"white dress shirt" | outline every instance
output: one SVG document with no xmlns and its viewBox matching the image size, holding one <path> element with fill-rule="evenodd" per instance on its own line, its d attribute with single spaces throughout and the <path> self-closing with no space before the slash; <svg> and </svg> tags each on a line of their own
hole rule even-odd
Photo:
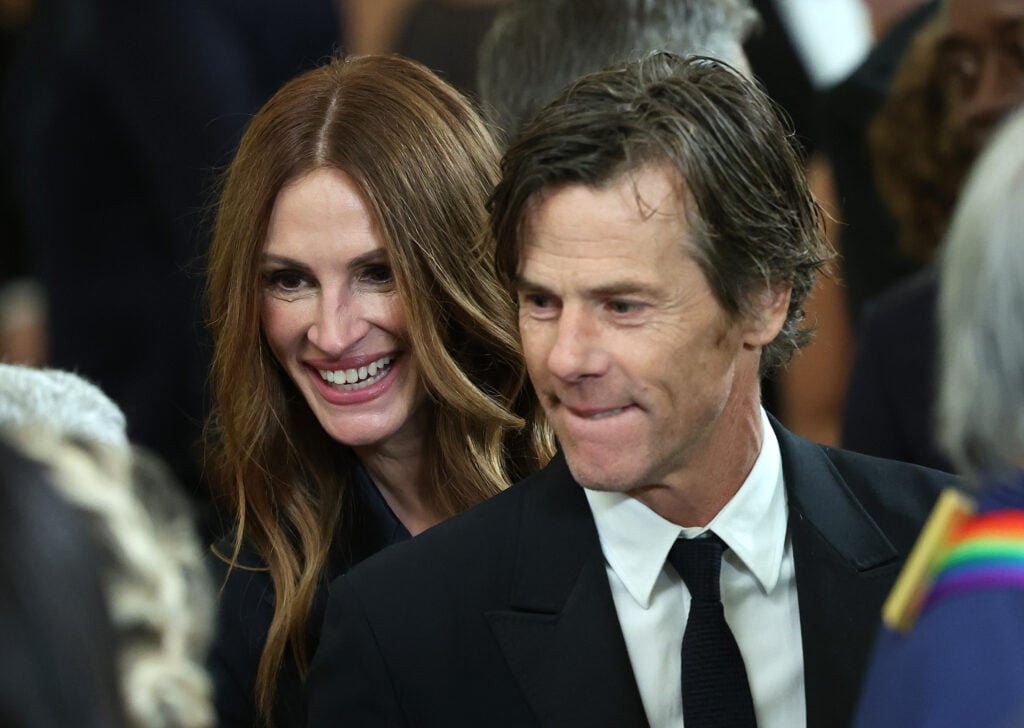
<svg viewBox="0 0 1024 728">
<path fill-rule="evenodd" d="M 757 460 L 738 492 L 706 527 L 683 528 L 668 521 L 637 500 L 622 493 L 585 490 L 597 526 L 615 606 L 648 721 L 653 728 L 683 727 L 681 696 L 681 647 L 691 600 L 688 589 L 665 559 L 674 541 L 679 537 L 692 538 L 712 529 L 729 547 L 723 558 L 721 588 L 725 617 L 734 635 L 745 664 L 759 728 L 793 728 L 806 725 L 802 646 L 792 547 L 787 532 L 788 511 L 778 441 L 762 409 L 763 444 Z"/>
</svg>

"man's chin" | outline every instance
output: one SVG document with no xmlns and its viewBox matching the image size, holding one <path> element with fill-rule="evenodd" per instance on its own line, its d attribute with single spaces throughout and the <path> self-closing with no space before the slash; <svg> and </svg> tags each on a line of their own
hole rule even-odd
<svg viewBox="0 0 1024 728">
<path fill-rule="evenodd" d="M 636 474 L 633 470 L 609 465 L 602 466 L 599 462 L 589 461 L 585 463 L 575 462 L 571 456 L 566 453 L 566 459 L 571 473 L 578 484 L 590 490 L 608 492 L 627 492 L 636 488 L 637 479 Z"/>
</svg>

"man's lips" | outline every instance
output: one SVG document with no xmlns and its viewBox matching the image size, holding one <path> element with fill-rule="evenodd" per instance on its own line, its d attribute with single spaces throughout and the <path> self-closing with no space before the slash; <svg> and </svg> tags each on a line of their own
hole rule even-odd
<svg viewBox="0 0 1024 728">
<path fill-rule="evenodd" d="M 594 420 L 598 420 L 617 415 L 622 413 L 636 406 L 631 404 L 607 406 L 577 406 L 561 403 L 562 407 L 574 416 L 583 419 Z"/>
</svg>

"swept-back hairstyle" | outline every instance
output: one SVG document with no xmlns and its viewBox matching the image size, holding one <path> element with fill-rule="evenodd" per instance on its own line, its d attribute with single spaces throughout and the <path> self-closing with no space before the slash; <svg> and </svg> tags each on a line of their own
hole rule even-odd
<svg viewBox="0 0 1024 728">
<path fill-rule="evenodd" d="M 534 114 L 570 82 L 583 75 L 660 50 L 681 54 L 698 54 L 719 58 L 741 68 L 747 64 L 742 47 L 759 19 L 749 0 L 511 0 L 502 7 L 481 43 L 478 53 L 478 85 L 484 111 L 493 128 L 511 136 Z"/>
<path fill-rule="evenodd" d="M 496 241 L 499 274 L 507 286 L 514 287 L 524 219 L 546 190 L 571 183 L 600 187 L 648 164 L 668 163 L 679 172 L 690 232 L 689 246 L 719 303 L 732 315 L 758 316 L 762 295 L 767 289 L 792 288 L 788 316 L 779 335 L 762 351 L 762 373 L 786 361 L 810 336 L 802 326 L 804 300 L 811 289 L 816 271 L 832 256 L 822 230 L 820 211 L 807 186 L 802 164 L 774 104 L 756 84 L 737 71 L 714 59 L 658 52 L 637 61 L 591 74 L 571 85 L 527 125 L 502 159 L 502 178 L 490 201 L 492 233 Z"/>
<path fill-rule="evenodd" d="M 941 257 L 939 308 L 940 342 L 938 414 L 938 440 L 959 470 L 975 480 L 1005 470 L 1019 471 L 1024 465 L 1024 341 L 1018 319 L 1024 307 L 1024 188 L 1024 112 L 1016 112 L 994 138 L 970 173 L 955 212 Z"/>
<path fill-rule="evenodd" d="M 429 405 L 434 444 L 430 449 L 430 504 L 442 515 L 454 514 L 494 493 L 535 466 L 540 440 L 512 432 L 524 423 L 513 411 L 532 413 L 536 405 L 525 384 L 511 301 L 496 279 L 484 204 L 497 175 L 497 151 L 481 119 L 461 95 L 418 63 L 396 56 L 370 56 L 330 62 L 289 82 L 255 115 L 227 172 L 210 253 L 208 291 L 214 350 L 211 374 L 214 405 L 210 423 L 213 487 L 237 521 L 236 550 L 243 540 L 263 558 L 274 584 L 275 612 L 257 675 L 257 708 L 269 717 L 276 677 L 286 649 L 290 649 L 303 675 L 307 669 L 306 622 L 312 598 L 322 579 L 349 485 L 354 455 L 323 432 L 302 397 L 270 351 L 260 326 L 260 259 L 274 202 L 281 188 L 315 169 L 336 168 L 349 175 L 360 189 L 389 257 Z"/>
</svg>

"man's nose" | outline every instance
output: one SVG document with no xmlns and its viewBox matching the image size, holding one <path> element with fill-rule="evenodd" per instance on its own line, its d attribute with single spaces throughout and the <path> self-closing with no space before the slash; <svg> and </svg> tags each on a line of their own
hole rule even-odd
<svg viewBox="0 0 1024 728">
<path fill-rule="evenodd" d="M 605 348 L 601 325 L 594 317 L 592 313 L 581 307 L 565 307 L 562 312 L 556 325 L 555 339 L 548 355 L 548 366 L 552 374 L 565 381 L 576 381 L 589 377 L 599 376 L 606 371 L 608 364 L 608 356 Z"/>
</svg>

